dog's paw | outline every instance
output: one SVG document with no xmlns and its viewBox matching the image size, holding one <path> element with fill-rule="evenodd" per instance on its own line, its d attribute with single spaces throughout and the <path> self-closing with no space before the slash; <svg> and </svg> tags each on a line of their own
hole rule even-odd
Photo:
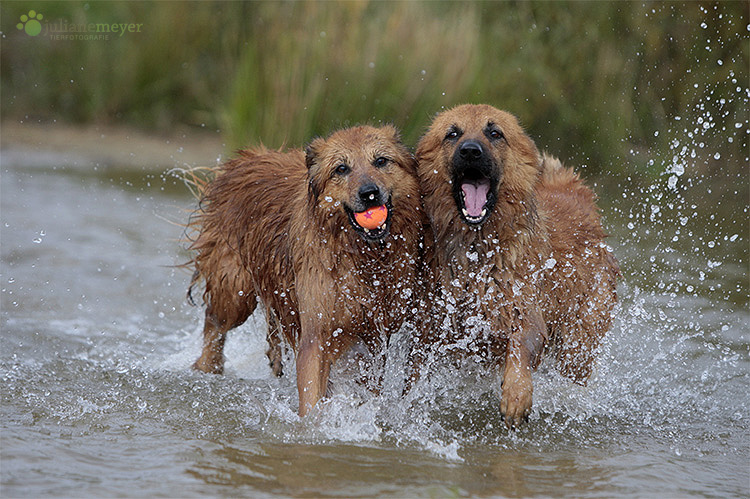
<svg viewBox="0 0 750 499">
<path fill-rule="evenodd" d="M 281 359 L 277 358 L 270 361 L 269 362 L 270 367 L 275 377 L 279 377 L 283 376 L 283 367 Z"/>
<path fill-rule="evenodd" d="M 517 428 L 522 422 L 526 421 L 530 413 L 532 405 L 532 384 L 530 375 L 510 375 L 506 372 L 506 377 L 503 382 L 502 389 L 502 394 L 500 406 L 501 414 L 504 418 L 506 425 L 510 428 Z"/>
<path fill-rule="evenodd" d="M 219 360 L 213 359 L 207 361 L 202 355 L 191 367 L 196 370 L 204 373 L 213 374 L 223 374 L 224 368 L 223 363 L 223 359 Z"/>
</svg>

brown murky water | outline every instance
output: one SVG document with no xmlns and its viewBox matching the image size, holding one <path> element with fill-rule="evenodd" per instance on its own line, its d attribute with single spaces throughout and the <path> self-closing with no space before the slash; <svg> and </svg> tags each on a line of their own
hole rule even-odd
<svg viewBox="0 0 750 499">
<path fill-rule="evenodd" d="M 498 375 L 484 370 L 442 371 L 422 381 L 407 399 L 399 397 L 404 337 L 394 339 L 383 393 L 378 397 L 347 381 L 345 361 L 334 374 L 335 395 L 307 420 L 298 420 L 294 377 L 273 378 L 264 358 L 263 317 L 256 316 L 229 337 L 226 376 L 202 376 L 188 369 L 200 349 L 201 309 L 188 306 L 184 299 L 189 273 L 169 267 L 186 259 L 177 240 L 182 230 L 168 221 L 184 221 L 193 202 L 173 177 L 138 171 L 56 165 L 37 151 L 4 149 L 1 158 L 0 336 L 1 496 L 37 496 L 480 497 L 558 496 L 581 497 L 681 496 L 746 497 L 750 492 L 750 348 L 748 300 L 748 178 L 729 179 L 719 188 L 681 174 L 664 175 L 653 189 L 601 188 L 610 242 L 624 269 L 617 319 L 588 388 L 573 386 L 545 364 L 535 375 L 535 404 L 530 423 L 517 432 L 506 431 L 497 413 Z"/>
</svg>

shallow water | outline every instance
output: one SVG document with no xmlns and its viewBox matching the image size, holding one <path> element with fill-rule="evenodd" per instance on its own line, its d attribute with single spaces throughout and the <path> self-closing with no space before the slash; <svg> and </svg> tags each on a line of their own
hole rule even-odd
<svg viewBox="0 0 750 499">
<path fill-rule="evenodd" d="M 748 299 L 748 207 L 746 178 L 732 179 L 717 187 L 704 180 L 666 174 L 650 189 L 600 186 L 610 243 L 623 268 L 619 311 L 589 386 L 574 386 L 544 363 L 535 375 L 534 409 L 529 424 L 514 432 L 507 431 L 498 415 L 498 376 L 482 367 L 465 366 L 460 373 L 443 370 L 421 381 L 407 398 L 400 398 L 404 337 L 393 339 L 383 393 L 378 397 L 348 381 L 346 360 L 333 373 L 334 395 L 303 422 L 297 416 L 293 372 L 274 379 L 264 357 L 264 320 L 257 315 L 228 338 L 226 375 L 202 376 L 188 369 L 200 349 L 201 309 L 184 301 L 190 273 L 172 266 L 187 259 L 179 240 L 183 230 L 171 222 L 185 222 L 192 200 L 170 175 L 54 164 L 54 153 L 2 150 L 0 281 L 2 304 L 0 347 L 1 496 L 321 496 L 366 497 L 561 496 L 586 497 L 679 496 L 741 497 L 750 494 L 750 349 Z"/>
</svg>

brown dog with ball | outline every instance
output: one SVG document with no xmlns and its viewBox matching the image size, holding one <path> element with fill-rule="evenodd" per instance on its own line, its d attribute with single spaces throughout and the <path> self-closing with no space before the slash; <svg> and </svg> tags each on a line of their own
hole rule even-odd
<svg viewBox="0 0 750 499">
<path fill-rule="evenodd" d="M 197 216 L 192 224 L 199 234 L 190 248 L 196 252 L 194 284 L 204 280 L 206 309 L 202 352 L 194 367 L 203 372 L 222 373 L 224 361 L 223 350 L 227 331 L 244 323 L 259 303 L 264 307 L 269 324 L 270 357 L 276 374 L 281 373 L 279 343 L 282 337 L 295 352 L 300 416 L 306 415 L 327 392 L 331 364 L 359 340 L 374 354 L 382 356 L 387 337 L 413 316 L 417 294 L 417 270 L 424 219 L 420 204 L 415 162 L 394 128 L 361 126 L 338 131 L 327 137 L 314 140 L 307 149 L 282 152 L 260 148 L 243 151 L 218 169 L 215 179 L 205 187 Z"/>
</svg>

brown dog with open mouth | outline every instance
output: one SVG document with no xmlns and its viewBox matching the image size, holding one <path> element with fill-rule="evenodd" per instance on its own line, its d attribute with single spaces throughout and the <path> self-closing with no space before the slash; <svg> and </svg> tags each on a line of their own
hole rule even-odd
<svg viewBox="0 0 750 499">
<path fill-rule="evenodd" d="M 555 158 L 541 155 L 514 116 L 487 105 L 462 105 L 437 115 L 416 149 L 420 187 L 434 242 L 429 266 L 432 276 L 433 325 L 420 329 L 412 358 L 414 379 L 429 350 L 454 350 L 463 355 L 504 365 L 500 409 L 510 427 L 517 425 L 528 416 L 532 405 L 532 372 L 547 349 L 553 350 L 560 371 L 582 385 L 589 378 L 597 349 L 612 320 L 612 312 L 616 302 L 617 261 L 606 246 L 594 194 L 571 169 L 566 168 Z"/>
<path fill-rule="evenodd" d="M 275 373 L 281 374 L 279 340 L 282 335 L 295 352 L 300 415 L 305 416 L 326 393 L 331 364 L 359 339 L 374 353 L 381 356 L 385 340 L 413 314 L 420 240 L 424 223 L 419 196 L 415 161 L 392 126 L 342 129 L 325 139 L 315 139 L 305 151 L 278 152 L 261 148 L 239 152 L 239 156 L 220 167 L 215 179 L 205 188 L 199 210 L 192 226 L 200 233 L 190 248 L 196 253 L 194 283 L 205 280 L 204 300 L 206 304 L 203 350 L 194 367 L 202 372 L 223 373 L 225 333 L 245 322 L 260 301 L 265 308 L 269 324 L 270 354 Z"/>
</svg>

